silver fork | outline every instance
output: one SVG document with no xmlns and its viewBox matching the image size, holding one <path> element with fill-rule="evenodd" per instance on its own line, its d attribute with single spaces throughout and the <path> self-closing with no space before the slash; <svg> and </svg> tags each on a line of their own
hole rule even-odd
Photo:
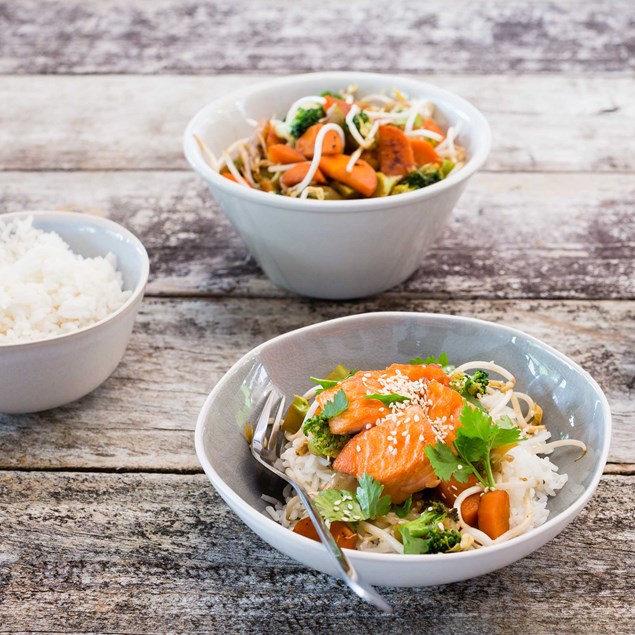
<svg viewBox="0 0 635 635">
<path fill-rule="evenodd" d="M 337 543 L 330 532 L 308 493 L 304 488 L 288 476 L 276 468 L 274 464 L 278 458 L 278 433 L 284 410 L 285 398 L 272 391 L 268 396 L 255 428 L 251 448 L 253 456 L 266 468 L 291 485 L 296 491 L 311 519 L 321 541 L 326 548 L 328 554 L 335 566 L 341 579 L 362 599 L 387 613 L 393 613 L 393 608 L 376 592 L 373 587 L 363 581 L 354 567 Z M 273 424 L 270 429 L 269 423 L 276 399 L 280 400 Z"/>
</svg>

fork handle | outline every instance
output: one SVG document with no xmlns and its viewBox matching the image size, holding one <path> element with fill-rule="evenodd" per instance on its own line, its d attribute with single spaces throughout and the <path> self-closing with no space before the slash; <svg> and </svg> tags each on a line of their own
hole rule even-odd
<svg viewBox="0 0 635 635">
<path fill-rule="evenodd" d="M 346 555 L 337 543 L 307 492 L 299 485 L 291 483 L 300 498 L 309 515 L 321 541 L 325 546 L 330 557 L 337 569 L 340 577 L 359 597 L 386 613 L 392 613 L 393 609 L 375 590 L 372 586 L 363 581 Z"/>
</svg>

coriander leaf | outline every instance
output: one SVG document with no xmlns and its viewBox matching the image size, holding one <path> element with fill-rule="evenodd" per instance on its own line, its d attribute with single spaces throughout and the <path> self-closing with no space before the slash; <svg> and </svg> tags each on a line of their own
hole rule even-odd
<svg viewBox="0 0 635 635">
<path fill-rule="evenodd" d="M 478 438 L 488 443 L 495 434 L 492 417 L 485 411 L 471 408 L 468 404 L 465 404 L 459 416 L 462 427 L 457 431 L 457 435 L 473 438 Z"/>
<path fill-rule="evenodd" d="M 445 444 L 440 443 L 435 446 L 429 445 L 425 447 L 425 452 L 437 477 L 444 481 L 449 481 L 453 476 L 458 482 L 463 483 L 467 482 L 469 474 L 474 472 L 473 468 L 458 457 L 454 455 L 449 446 Z"/>
<path fill-rule="evenodd" d="M 393 403 L 400 403 L 411 400 L 411 397 L 409 397 L 397 394 L 398 393 L 383 394 L 373 393 L 375 394 L 366 395 L 365 398 L 370 399 L 381 401 L 383 404 L 388 406 Z"/>
<path fill-rule="evenodd" d="M 404 554 L 415 554 L 413 555 L 429 553 L 430 539 L 425 539 L 413 536 L 411 531 L 406 528 L 400 528 L 400 533 L 404 550 Z"/>
<path fill-rule="evenodd" d="M 521 436 L 521 432 L 519 428 L 515 427 L 513 429 L 507 428 L 502 428 L 498 426 L 494 426 L 498 429 L 492 439 L 491 446 L 493 450 L 499 447 L 517 443 L 522 440 Z"/>
<path fill-rule="evenodd" d="M 364 520 L 368 517 L 363 513 L 359 503 L 352 492 L 347 490 L 328 489 L 318 493 L 313 500 L 323 518 L 333 521 L 337 520 L 349 522 L 355 522 Z"/>
<path fill-rule="evenodd" d="M 399 518 L 404 518 L 410 513 L 412 506 L 412 496 L 410 496 L 400 505 L 393 505 L 393 510 Z"/>
<path fill-rule="evenodd" d="M 323 409 L 323 414 L 328 418 L 332 418 L 337 416 L 346 410 L 349 404 L 345 391 L 341 388 L 335 395 L 333 401 L 327 401 Z"/>
<path fill-rule="evenodd" d="M 364 473 L 359 480 L 359 486 L 356 491 L 356 496 L 359 503 L 360 507 L 366 518 L 374 518 L 385 515 L 390 511 L 391 503 L 391 499 L 389 495 L 381 496 L 384 486 L 368 474 Z"/>
<path fill-rule="evenodd" d="M 324 390 L 331 388 L 335 386 L 339 383 L 339 380 L 334 380 L 322 379 L 311 376 L 310 380 L 321 386 L 321 390 L 318 391 L 318 394 Z"/>
<path fill-rule="evenodd" d="M 473 464 L 484 459 L 487 455 L 489 450 L 489 446 L 483 439 L 463 436 L 459 437 L 458 434 L 454 443 L 455 447 L 463 461 L 468 461 Z"/>
<path fill-rule="evenodd" d="M 441 366 L 443 370 L 446 374 L 454 370 L 454 366 L 450 365 L 447 353 L 442 353 L 437 357 L 433 356 L 429 356 L 424 359 L 423 360 L 420 356 L 410 360 L 410 365 L 422 365 L 435 364 Z"/>
</svg>

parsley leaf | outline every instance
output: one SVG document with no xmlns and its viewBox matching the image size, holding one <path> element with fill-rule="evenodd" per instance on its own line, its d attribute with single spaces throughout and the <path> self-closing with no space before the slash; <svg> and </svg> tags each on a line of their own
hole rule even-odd
<svg viewBox="0 0 635 635">
<path fill-rule="evenodd" d="M 397 394 L 398 393 L 383 394 L 373 393 L 375 394 L 366 395 L 365 398 L 370 399 L 381 401 L 383 404 L 388 406 L 393 403 L 401 403 L 412 399 L 409 397 Z"/>
<path fill-rule="evenodd" d="M 455 368 L 449 362 L 447 353 L 441 353 L 438 357 L 432 356 L 434 355 L 429 356 L 424 359 L 419 356 L 410 360 L 410 365 L 422 365 L 435 364 L 441 366 L 443 370 L 446 374 L 452 371 Z"/>
<path fill-rule="evenodd" d="M 365 472 L 359 480 L 359 486 L 355 492 L 347 490 L 329 489 L 321 491 L 314 497 L 314 501 L 321 515 L 328 520 L 339 520 L 347 522 L 356 522 L 385 515 L 391 510 L 391 498 L 387 495 L 381 496 L 384 486 Z"/>
<path fill-rule="evenodd" d="M 367 517 L 362 510 L 359 503 L 352 492 L 347 490 L 329 489 L 320 492 L 314 499 L 315 504 L 323 518 L 333 521 L 337 520 L 351 522 L 355 522 L 366 519 Z"/>
<path fill-rule="evenodd" d="M 429 445 L 425 447 L 425 452 L 438 478 L 444 481 L 448 481 L 453 477 L 458 481 L 462 483 L 466 483 L 469 475 L 474 472 L 470 466 L 464 465 L 459 457 L 455 456 L 450 447 L 445 444 L 440 443 L 435 446 Z"/>
<path fill-rule="evenodd" d="M 310 380 L 321 386 L 322 390 L 328 389 L 333 387 L 340 383 L 340 380 L 334 380 L 322 379 L 311 376 Z"/>
<path fill-rule="evenodd" d="M 509 417 L 501 417 L 496 424 L 486 411 L 472 408 L 466 403 L 460 415 L 461 426 L 457 431 L 457 435 L 452 448 L 445 443 L 426 447 L 425 451 L 437 476 L 442 480 L 447 481 L 454 477 L 457 481 L 465 483 L 470 472 L 474 474 L 485 487 L 494 487 L 491 458 L 491 451 L 499 447 L 517 443 L 522 441 L 520 429 L 514 425 Z"/>
<path fill-rule="evenodd" d="M 378 481 L 374 479 L 369 475 L 365 473 L 359 478 L 359 486 L 356 491 L 356 496 L 363 513 L 365 514 L 366 518 L 373 518 L 385 515 L 390 511 L 391 503 L 391 499 L 389 495 L 381 496 L 384 486 Z"/>
<path fill-rule="evenodd" d="M 411 495 L 400 505 L 393 505 L 393 510 L 399 518 L 404 518 L 410 513 L 412 506 L 413 501 Z"/>
<path fill-rule="evenodd" d="M 349 403 L 344 390 L 340 389 L 335 395 L 333 401 L 327 401 L 323 409 L 323 414 L 329 419 L 337 416 L 343 412 L 348 408 Z"/>
</svg>

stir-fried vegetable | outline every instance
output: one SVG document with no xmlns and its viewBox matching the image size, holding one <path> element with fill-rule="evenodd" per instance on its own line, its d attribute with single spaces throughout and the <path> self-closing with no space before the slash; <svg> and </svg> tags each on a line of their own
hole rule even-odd
<svg viewBox="0 0 635 635">
<path fill-rule="evenodd" d="M 197 142 L 205 160 L 223 176 L 241 186 L 285 196 L 330 200 L 381 197 L 411 192 L 433 185 L 447 177 L 451 171 L 462 167 L 466 159 L 466 152 L 456 141 L 458 131 L 451 126 L 446 129 L 434 117 L 434 105 L 421 99 L 409 100 L 396 89 L 392 95 L 358 95 L 356 86 L 337 91 L 325 90 L 319 95 L 302 97 L 291 105 L 288 113 L 281 119 L 274 118 L 257 123 L 253 136 L 232 143 L 218 160 L 197 136 Z"/>
</svg>

